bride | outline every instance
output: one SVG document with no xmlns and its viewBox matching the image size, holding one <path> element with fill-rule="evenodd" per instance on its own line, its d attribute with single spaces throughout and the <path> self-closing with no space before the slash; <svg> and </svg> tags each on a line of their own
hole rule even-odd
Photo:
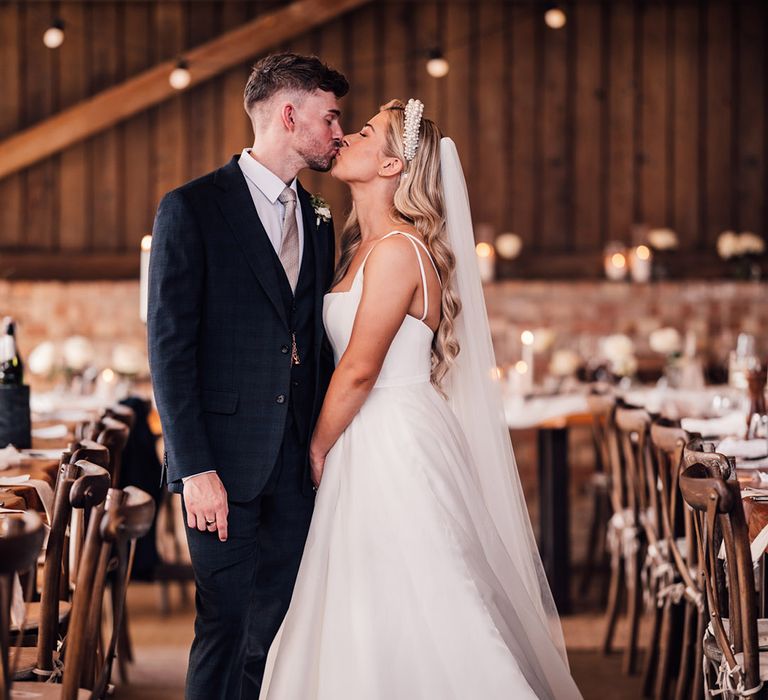
<svg viewBox="0 0 768 700">
<path fill-rule="evenodd" d="M 495 363 L 475 255 L 466 187 L 455 147 L 423 113 L 421 102 L 389 102 L 356 134 L 346 136 L 331 174 L 350 186 L 354 205 L 342 235 L 340 260 L 333 288 L 324 299 L 324 321 L 337 364 L 311 444 L 312 475 L 319 493 L 290 608 L 270 651 L 261 700 L 475 700 L 582 697 L 569 673 L 559 621 L 533 539 L 493 371 Z"/>
</svg>

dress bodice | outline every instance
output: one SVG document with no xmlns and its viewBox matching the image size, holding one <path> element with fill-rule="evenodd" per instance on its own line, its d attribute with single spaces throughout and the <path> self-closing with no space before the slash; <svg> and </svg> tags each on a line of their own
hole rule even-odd
<svg viewBox="0 0 768 700">
<path fill-rule="evenodd" d="M 406 315 L 389 348 L 375 387 L 399 386 L 430 381 L 432 344 L 434 333 L 424 321 L 428 310 L 426 290 L 426 278 L 421 257 L 417 252 L 425 295 L 424 313 L 421 319 Z M 368 255 L 356 273 L 349 291 L 331 292 L 325 295 L 323 313 L 326 332 L 334 352 L 335 363 L 338 364 L 349 343 L 355 318 L 362 294 L 364 270 Z M 398 234 L 406 236 L 414 243 L 414 248 L 417 243 L 427 250 L 418 239 L 404 232 L 393 231 L 383 238 Z"/>
</svg>

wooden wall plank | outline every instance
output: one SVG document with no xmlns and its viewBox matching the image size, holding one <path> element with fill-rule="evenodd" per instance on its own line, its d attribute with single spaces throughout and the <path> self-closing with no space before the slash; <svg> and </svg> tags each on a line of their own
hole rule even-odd
<svg viewBox="0 0 768 700">
<path fill-rule="evenodd" d="M 763 158 L 766 142 L 766 76 L 764 72 L 766 57 L 766 3 L 746 2 L 739 5 L 738 46 L 738 90 L 739 100 L 737 114 L 736 132 L 738 136 L 738 159 L 736 163 L 737 217 L 736 226 L 740 229 L 767 234 L 762 203 L 766 192 L 766 164 Z M 763 78 L 756 81 L 752 77 L 755 72 Z"/>
<path fill-rule="evenodd" d="M 344 21 L 345 31 L 350 38 L 346 59 L 347 75 L 351 87 L 349 95 L 344 101 L 341 125 L 345 133 L 355 132 L 377 112 L 382 96 L 378 94 L 377 73 L 378 46 L 377 11 L 375 5 L 367 5 L 351 14 Z M 347 212 L 339 212 L 338 217 Z"/>
<path fill-rule="evenodd" d="M 33 124 L 50 115 L 54 108 L 53 58 L 52 51 L 43 45 L 41 38 L 53 8 L 50 2 L 21 5 L 22 24 L 19 28 L 25 50 L 25 60 L 19 65 L 23 75 L 23 126 Z M 20 237 L 20 246 L 36 250 L 51 249 L 55 244 L 53 223 L 56 209 L 52 204 L 55 199 L 56 172 L 54 163 L 50 158 L 28 169 L 23 176 L 23 210 Z"/>
<path fill-rule="evenodd" d="M 732 155 L 733 103 L 734 92 L 732 68 L 733 64 L 732 9 L 729 3 L 713 2 L 708 5 L 706 32 L 706 121 L 705 145 L 706 152 L 705 232 L 703 243 L 705 247 L 713 247 L 719 233 L 736 225 L 732 217 L 732 200 L 734 168 Z"/>
<path fill-rule="evenodd" d="M 668 60 L 667 31 L 668 6 L 655 2 L 641 5 L 642 39 L 640 109 L 641 128 L 639 150 L 637 154 L 640 170 L 640 222 L 655 227 L 666 226 L 668 213 L 667 198 L 669 189 L 667 177 L 668 169 L 667 155 L 670 145 L 668 139 Z M 636 244 L 642 241 L 631 241 Z"/>
<path fill-rule="evenodd" d="M 111 129 L 94 136 L 88 143 L 91 188 L 90 199 L 92 209 L 91 244 L 94 250 L 105 251 L 116 251 L 122 249 L 124 240 L 123 223 L 120 216 L 121 180 L 119 172 L 120 150 L 120 141 L 117 129 Z M 93 2 L 88 5 L 90 32 L 88 38 L 89 60 L 91 67 L 90 92 L 94 94 L 118 82 L 120 78 L 118 40 L 118 4 Z"/>
<path fill-rule="evenodd" d="M 3 98 L 0 104 L 0 137 L 13 133 L 21 123 L 20 47 L 18 41 L 20 34 L 19 7 L 17 3 L 0 3 L 0 83 L 3 87 Z M 21 244 L 22 174 L 16 174 L 4 179 L 0 179 L 0 249 L 17 247 Z M 0 265 L 0 276 L 4 267 Z"/>
<path fill-rule="evenodd" d="M 251 61 L 226 72 L 218 82 L 220 89 L 220 125 L 222 146 L 219 155 L 219 164 L 225 163 L 234 155 L 241 152 L 243 148 L 251 146 L 253 142 L 252 127 L 243 107 L 243 94 L 250 71 Z M 233 28 L 246 21 L 248 8 L 244 2 L 225 2 L 222 6 L 222 29 L 226 31 Z"/>
<path fill-rule="evenodd" d="M 601 250 L 602 233 L 601 233 L 603 158 L 602 148 L 604 128 L 602 121 L 605 90 L 602 84 L 602 61 L 600 36 L 602 9 L 599 3 L 577 3 L 573 9 L 573 16 L 569 21 L 572 25 L 571 31 L 576 33 L 575 46 L 575 63 L 576 79 L 574 101 L 575 105 L 574 134 L 574 171 L 578 174 L 573 184 L 573 248 L 577 250 Z"/>
<path fill-rule="evenodd" d="M 152 149 L 149 113 L 143 112 L 121 124 L 123 177 L 122 218 L 124 222 L 124 246 L 129 253 L 139 249 L 141 238 L 151 232 L 153 217 L 151 178 Z M 152 18 L 149 3 L 140 2 L 125 3 L 124 14 L 125 32 L 130 39 L 124 46 L 124 70 L 127 75 L 137 74 L 150 66 L 152 58 L 150 45 Z"/>
<path fill-rule="evenodd" d="M 503 3 L 494 0 L 479 5 L 474 11 L 477 15 L 477 31 L 480 36 L 477 42 L 477 89 L 475 99 L 477 114 L 474 129 L 476 140 L 470 158 L 479 164 L 473 179 L 476 184 L 472 204 L 475 217 L 490 224 L 496 234 L 507 230 L 506 205 L 509 163 L 506 156 L 505 141 L 505 132 L 509 127 L 509 115 L 500 103 L 499 94 L 506 93 L 504 57 L 506 28 Z"/>
<path fill-rule="evenodd" d="M 413 47 L 409 46 L 408 37 L 411 30 L 417 32 L 419 37 L 419 46 L 424 41 L 422 31 L 418 25 L 410 24 L 413 7 L 408 3 L 393 3 L 391 8 L 387 8 L 383 21 L 383 25 L 378 41 L 382 43 L 384 48 L 384 62 L 386 66 L 384 74 L 384 92 L 378 98 L 383 103 L 391 99 L 408 99 L 408 80 L 407 76 L 410 68 L 409 53 L 413 51 Z"/>
<path fill-rule="evenodd" d="M 569 30 L 546 28 L 540 34 L 543 45 L 543 58 L 541 90 L 542 94 L 541 113 L 541 138 L 537 155 L 541 164 L 540 201 L 541 213 L 541 227 L 537 234 L 539 248 L 544 251 L 554 251 L 567 245 L 570 213 L 568 172 L 567 113 L 568 62 L 567 43 Z M 541 26 L 542 20 L 537 17 L 537 24 Z"/>
<path fill-rule="evenodd" d="M 634 177 L 635 93 L 634 86 L 635 30 L 636 17 L 632 4 L 609 3 L 607 8 L 609 25 L 608 78 L 608 169 L 607 212 L 608 228 L 606 236 L 610 240 L 628 240 L 634 216 L 634 200 L 635 184 Z"/>
<path fill-rule="evenodd" d="M 77 251 L 87 249 L 89 240 L 90 181 L 91 172 L 88 166 L 89 146 L 83 142 L 64 150 L 60 156 L 58 197 L 59 201 L 59 214 L 57 223 L 59 248 L 64 251 Z M 89 94 L 89 79 L 91 62 L 87 53 L 86 18 L 85 4 L 79 3 L 62 3 L 59 8 L 59 13 L 67 29 L 66 39 L 58 51 L 57 71 L 58 89 L 58 109 L 64 109 L 76 103 Z"/>
<path fill-rule="evenodd" d="M 537 80 L 535 48 L 536 29 L 538 18 L 532 8 L 505 5 L 506 25 L 511 27 L 511 31 L 505 35 L 505 65 L 509 74 L 505 104 L 507 112 L 512 114 L 507 134 L 507 150 L 509 154 L 511 172 L 507 202 L 507 217 L 512 231 L 520 235 L 528 252 L 535 249 L 536 232 L 536 166 L 534 150 L 539 122 L 537 111 Z"/>
<path fill-rule="evenodd" d="M 219 164 L 216 149 L 216 132 L 219 128 L 217 102 L 218 93 L 215 82 L 208 81 L 185 92 L 182 96 L 182 109 L 186 119 L 185 132 L 188 145 L 187 152 L 187 174 L 190 179 L 211 171 Z M 193 47 L 203 43 L 219 33 L 217 5 L 209 0 L 188 0 L 185 9 L 187 17 L 187 29 L 186 46 Z"/>
<path fill-rule="evenodd" d="M 413 9 L 413 22 L 418 31 L 420 37 L 419 46 L 424 47 L 414 58 L 412 62 L 413 79 L 414 85 L 413 94 L 403 92 L 391 96 L 406 101 L 412 97 L 420 99 L 424 102 L 425 108 L 424 115 L 433 120 L 444 130 L 446 125 L 442 123 L 446 93 L 447 78 L 434 78 L 427 73 L 426 66 L 430 49 L 444 44 L 445 14 L 445 3 L 440 1 L 424 1 L 416 4 Z M 384 101 L 390 98 L 385 96 Z"/>
<path fill-rule="evenodd" d="M 470 4 L 460 2 L 449 2 L 445 9 L 445 55 L 450 64 L 450 70 L 444 80 L 445 103 L 437 120 L 446 136 L 450 136 L 455 141 L 469 187 L 473 179 L 474 171 L 470 130 L 470 110 L 475 108 L 468 99 L 470 78 L 469 72 L 470 36 Z M 423 69 L 423 60 L 415 69 Z M 474 199 L 472 191 L 469 199 Z"/>
<path fill-rule="evenodd" d="M 184 125 L 182 96 L 180 94 L 154 109 L 153 149 L 154 153 L 154 179 L 153 186 L 155 207 L 165 193 L 185 182 L 184 151 L 187 141 Z M 184 50 L 185 20 L 183 3 L 178 0 L 170 0 L 166 2 L 157 3 L 154 7 L 154 29 L 153 46 L 155 50 L 154 63 L 176 57 Z"/>
<path fill-rule="evenodd" d="M 700 67 L 698 62 L 699 32 L 699 7 L 685 4 L 674 7 L 674 47 L 672 57 L 674 63 L 673 120 L 673 140 L 670 146 L 673 150 L 673 217 L 670 224 L 678 234 L 682 250 L 696 249 L 698 243 L 700 223 L 699 215 L 700 123 L 699 96 Z"/>
</svg>

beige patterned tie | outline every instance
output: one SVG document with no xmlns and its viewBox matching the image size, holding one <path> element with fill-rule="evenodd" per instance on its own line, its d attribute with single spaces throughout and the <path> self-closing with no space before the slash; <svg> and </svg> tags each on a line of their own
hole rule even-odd
<svg viewBox="0 0 768 700">
<path fill-rule="evenodd" d="M 285 206 L 285 210 L 282 227 L 282 237 L 279 258 L 283 266 L 291 288 L 295 292 L 297 282 L 299 274 L 299 243 L 298 228 L 296 218 L 296 192 L 287 186 L 277 199 Z"/>
</svg>

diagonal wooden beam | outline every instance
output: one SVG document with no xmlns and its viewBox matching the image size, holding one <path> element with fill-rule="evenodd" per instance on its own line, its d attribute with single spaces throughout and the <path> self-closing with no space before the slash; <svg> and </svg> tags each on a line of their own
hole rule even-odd
<svg viewBox="0 0 768 700">
<path fill-rule="evenodd" d="M 168 76 L 175 66 L 174 60 L 161 63 L 142 73 L 97 94 L 0 142 L 0 179 L 7 176 L 95 134 L 178 93 L 168 82 Z M 236 66 L 266 50 L 303 33 L 369 1 L 365 0 L 295 0 L 291 4 L 253 20 L 183 54 L 191 74 L 190 87 L 207 80 L 232 67 Z"/>
</svg>

